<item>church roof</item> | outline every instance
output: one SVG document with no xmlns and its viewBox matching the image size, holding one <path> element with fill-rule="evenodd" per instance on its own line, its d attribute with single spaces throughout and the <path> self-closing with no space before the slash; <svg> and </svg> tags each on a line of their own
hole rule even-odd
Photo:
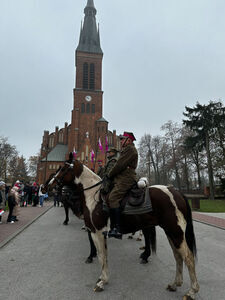
<svg viewBox="0 0 225 300">
<path fill-rule="evenodd" d="M 96 24 L 96 15 L 97 11 L 94 6 L 94 1 L 92 0 L 88 0 L 87 4 L 84 10 L 85 15 L 84 22 L 81 26 L 80 37 L 79 44 L 76 50 L 79 51 L 83 52 L 94 53 L 103 54 L 100 44 L 100 40 L 99 29 Z"/>
<path fill-rule="evenodd" d="M 107 122 L 108 124 L 108 122 L 105 118 L 101 117 L 103 118 L 98 119 L 97 122 Z"/>
<path fill-rule="evenodd" d="M 57 162 L 61 162 L 65 161 L 65 157 L 68 151 L 68 145 L 57 144 L 48 154 L 47 156 L 47 160 L 48 162 L 52 161 Z M 42 161 L 45 162 L 46 160 L 46 158 L 43 158 Z"/>
</svg>

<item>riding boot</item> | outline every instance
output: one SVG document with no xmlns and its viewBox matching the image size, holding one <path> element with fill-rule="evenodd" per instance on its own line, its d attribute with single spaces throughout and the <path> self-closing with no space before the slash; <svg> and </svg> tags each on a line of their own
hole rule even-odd
<svg viewBox="0 0 225 300">
<path fill-rule="evenodd" d="M 113 228 L 109 231 L 108 236 L 109 238 L 112 237 L 119 239 L 122 239 L 122 234 L 120 228 L 120 223 L 121 213 L 120 208 L 110 208 L 110 214 L 111 228 Z"/>
<path fill-rule="evenodd" d="M 109 208 L 110 225 L 110 229 L 108 233 L 109 237 L 111 237 L 111 235 L 113 231 L 113 230 L 115 227 L 115 213 L 114 209 Z"/>
</svg>

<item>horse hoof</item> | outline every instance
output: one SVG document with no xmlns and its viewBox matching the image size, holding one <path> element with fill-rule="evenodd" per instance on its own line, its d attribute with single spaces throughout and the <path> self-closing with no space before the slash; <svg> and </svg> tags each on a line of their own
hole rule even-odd
<svg viewBox="0 0 225 300">
<path fill-rule="evenodd" d="M 145 250 L 145 246 L 143 246 L 138 249 L 142 250 Z"/>
<path fill-rule="evenodd" d="M 171 285 L 168 285 L 167 287 L 167 291 L 168 290 L 172 292 L 175 292 L 177 290 L 175 286 Z"/>
<path fill-rule="evenodd" d="M 147 264 L 148 262 L 148 260 L 142 258 L 140 262 L 140 264 Z"/>
<path fill-rule="evenodd" d="M 132 236 L 128 236 L 128 239 L 133 239 L 133 237 Z"/>
<path fill-rule="evenodd" d="M 87 264 L 89 264 L 93 262 L 93 258 L 92 257 L 88 257 L 85 262 Z"/>
<path fill-rule="evenodd" d="M 141 238 L 137 238 L 136 241 L 142 241 L 142 239 Z"/>
<path fill-rule="evenodd" d="M 194 300 L 194 298 L 192 298 L 192 297 L 188 295 L 184 295 L 183 298 L 183 300 Z"/>
<path fill-rule="evenodd" d="M 94 289 L 94 292 L 102 292 L 104 289 L 100 287 L 97 285 L 96 285 Z"/>
<path fill-rule="evenodd" d="M 65 222 L 64 220 L 63 225 L 68 225 L 68 222 Z"/>
</svg>

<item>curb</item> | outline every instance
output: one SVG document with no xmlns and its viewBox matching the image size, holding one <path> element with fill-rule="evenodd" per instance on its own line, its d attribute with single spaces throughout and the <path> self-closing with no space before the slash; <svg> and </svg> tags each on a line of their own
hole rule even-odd
<svg viewBox="0 0 225 300">
<path fill-rule="evenodd" d="M 0 249 L 2 248 L 13 239 L 18 235 L 24 230 L 37 220 L 39 218 L 49 211 L 53 206 L 53 205 L 51 206 L 39 215 L 25 225 L 19 229 L 14 233 L 10 235 L 10 236 L 0 243 Z"/>
<path fill-rule="evenodd" d="M 220 229 L 225 230 L 225 228 L 223 227 L 222 227 L 212 224 L 202 221 L 197 220 L 193 218 L 193 221 L 207 225 L 213 227 Z"/>
</svg>

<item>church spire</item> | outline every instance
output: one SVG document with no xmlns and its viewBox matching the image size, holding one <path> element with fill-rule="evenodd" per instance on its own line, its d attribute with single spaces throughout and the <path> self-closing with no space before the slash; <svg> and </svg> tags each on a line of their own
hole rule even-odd
<svg viewBox="0 0 225 300">
<path fill-rule="evenodd" d="M 96 20 L 96 15 L 97 11 L 94 5 L 94 1 L 92 0 L 88 0 L 85 8 L 84 11 L 85 14 L 83 26 L 81 26 L 81 30 L 80 35 L 79 44 L 76 50 L 79 51 L 91 53 L 97 53 L 101 54 L 103 53 L 101 49 L 100 43 L 99 30 L 97 29 Z"/>
</svg>

